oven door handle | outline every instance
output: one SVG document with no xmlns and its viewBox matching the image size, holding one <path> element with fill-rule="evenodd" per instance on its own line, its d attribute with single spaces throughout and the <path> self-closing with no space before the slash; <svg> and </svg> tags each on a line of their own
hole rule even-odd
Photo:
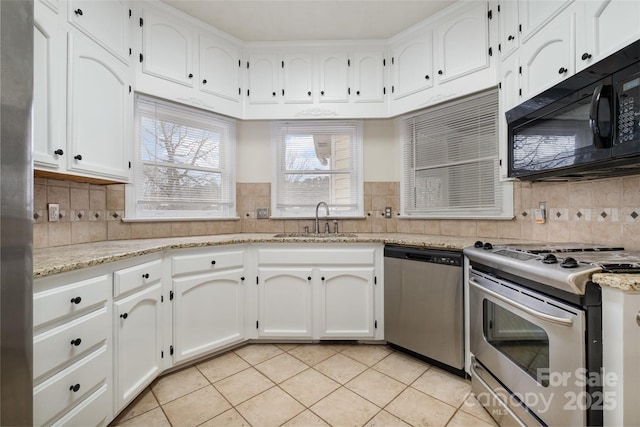
<svg viewBox="0 0 640 427">
<path fill-rule="evenodd" d="M 469 283 L 483 292 L 488 294 L 497 299 L 542 320 L 558 324 L 564 326 L 571 327 L 573 323 L 572 319 L 554 316 L 538 311 L 502 295 L 481 285 L 472 278 L 469 279 Z"/>
</svg>

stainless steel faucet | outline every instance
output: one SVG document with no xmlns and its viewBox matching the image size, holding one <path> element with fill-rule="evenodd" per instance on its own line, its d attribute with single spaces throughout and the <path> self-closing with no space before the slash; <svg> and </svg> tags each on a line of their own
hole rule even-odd
<svg viewBox="0 0 640 427">
<path fill-rule="evenodd" d="M 329 209 L 327 203 L 323 201 L 322 201 L 317 204 L 315 212 L 315 223 L 314 232 L 315 234 L 319 234 L 319 222 L 318 211 L 320 206 L 324 204 L 326 211 L 326 216 L 330 215 L 329 214 Z"/>
</svg>

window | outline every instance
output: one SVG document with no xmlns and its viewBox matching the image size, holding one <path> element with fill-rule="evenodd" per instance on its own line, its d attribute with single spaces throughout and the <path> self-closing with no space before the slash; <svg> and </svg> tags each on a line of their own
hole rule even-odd
<svg viewBox="0 0 640 427">
<path fill-rule="evenodd" d="M 235 140 L 235 121 L 207 112 L 137 94 L 136 109 L 137 144 L 134 183 L 127 191 L 127 219 L 169 219 L 226 218 L 235 217 L 235 187 L 234 164 Z"/>
<path fill-rule="evenodd" d="M 499 175 L 498 120 L 498 93 L 492 90 L 430 108 L 413 115 L 402 118 L 400 122 L 402 155 L 401 211 L 404 217 L 442 218 L 512 218 L 512 185 L 508 182 L 500 182 Z"/>
<path fill-rule="evenodd" d="M 362 123 L 357 121 L 299 121 L 294 122 L 275 122 L 272 131 L 272 138 L 275 158 L 272 191 L 272 214 L 276 217 L 314 217 L 317 203 L 324 200 L 329 206 L 330 215 L 336 217 L 363 216 L 362 145 Z"/>
</svg>

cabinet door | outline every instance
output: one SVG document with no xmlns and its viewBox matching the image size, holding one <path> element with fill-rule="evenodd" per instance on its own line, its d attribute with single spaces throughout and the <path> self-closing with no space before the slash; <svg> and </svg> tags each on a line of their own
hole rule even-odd
<svg viewBox="0 0 640 427">
<path fill-rule="evenodd" d="M 312 60 L 310 54 L 286 54 L 283 58 L 281 65 L 283 73 L 283 97 L 285 103 L 302 103 L 304 104 L 313 102 L 312 83 Z"/>
<path fill-rule="evenodd" d="M 598 0 L 585 2 L 580 6 L 585 9 L 579 11 L 584 13 L 584 17 L 578 16 L 577 22 L 576 59 L 577 72 L 581 70 L 611 54 L 640 38 L 640 2 L 624 0 Z"/>
<path fill-rule="evenodd" d="M 399 99 L 425 90 L 433 86 L 433 51 L 432 34 L 429 30 L 426 34 L 399 46 L 394 49 L 392 55 L 392 64 L 393 76 L 392 95 L 394 99 Z"/>
<path fill-rule="evenodd" d="M 566 8 L 570 4 L 575 0 L 546 0 L 542 1 L 536 0 L 518 0 L 518 12 L 521 37 L 521 43 L 525 42 L 543 28 Z"/>
<path fill-rule="evenodd" d="M 130 16 L 128 3 L 121 0 L 69 0 L 67 7 L 68 21 L 73 25 L 126 64 L 128 64 L 130 56 L 129 27 Z"/>
<path fill-rule="evenodd" d="M 319 338 L 370 338 L 374 336 L 375 321 L 374 316 L 374 267 L 346 267 L 342 268 L 320 268 L 320 296 L 318 304 L 319 319 Z"/>
<path fill-rule="evenodd" d="M 273 104 L 279 102 L 277 95 L 278 91 L 278 62 L 275 54 L 250 54 L 248 66 L 248 102 L 251 104 Z"/>
<path fill-rule="evenodd" d="M 60 82 L 64 82 L 63 73 L 65 63 L 64 58 L 63 41 L 61 41 L 58 26 L 58 16 L 38 0 L 34 4 L 34 43 L 33 84 L 33 153 L 34 167 L 56 170 L 60 167 L 60 163 L 66 150 L 66 142 L 62 140 L 61 132 L 64 128 L 63 106 L 64 100 L 64 89 L 60 87 Z"/>
<path fill-rule="evenodd" d="M 319 55 L 318 59 L 319 77 L 319 87 L 320 93 L 319 102 L 348 102 L 348 90 L 349 84 L 348 77 L 349 65 L 350 61 L 346 53 L 330 53 Z"/>
<path fill-rule="evenodd" d="M 189 87 L 194 87 L 194 80 L 200 77 L 195 75 L 194 56 L 194 50 L 195 36 L 191 29 L 177 22 L 175 18 L 156 9 L 146 8 L 142 12 L 143 19 L 142 38 L 142 72 L 160 78 Z"/>
<path fill-rule="evenodd" d="M 554 85 L 574 73 L 575 69 L 575 46 L 574 42 L 575 22 L 575 13 L 568 11 L 558 17 L 520 47 L 520 59 L 522 68 L 521 83 L 524 100 Z"/>
<path fill-rule="evenodd" d="M 162 349 L 161 334 L 161 284 L 158 283 L 136 294 L 114 303 L 116 357 L 117 387 L 117 407 L 122 408 L 142 391 L 161 371 L 161 353 Z"/>
<path fill-rule="evenodd" d="M 239 102 L 241 96 L 239 83 L 240 59 L 238 49 L 218 40 L 206 36 L 200 35 L 200 54 L 199 61 L 200 65 L 199 82 L 199 87 L 201 91 L 233 101 Z"/>
<path fill-rule="evenodd" d="M 437 77 L 438 83 L 444 83 L 485 68 L 489 67 L 489 52 L 488 5 L 484 2 L 473 2 L 463 10 L 459 10 L 441 23 L 435 30 L 435 44 Z"/>
<path fill-rule="evenodd" d="M 520 88 L 519 59 L 517 55 L 513 55 L 503 62 L 502 63 L 500 69 L 500 105 L 504 112 L 505 112 L 518 105 L 521 103 L 522 97 Z"/>
<path fill-rule="evenodd" d="M 518 9 L 518 2 L 506 0 L 507 1 L 501 1 L 498 7 L 499 29 L 499 45 L 500 57 L 504 59 L 517 50 L 519 43 Z"/>
<path fill-rule="evenodd" d="M 383 56 L 382 52 L 358 52 L 353 55 L 352 65 L 353 79 L 353 84 L 351 88 L 352 99 L 356 102 L 384 102 L 384 94 L 385 90 L 384 81 L 384 73 Z"/>
<path fill-rule="evenodd" d="M 67 129 L 68 146 L 67 166 L 68 170 L 113 179 L 126 181 L 128 177 L 128 161 L 130 157 L 131 134 L 130 128 L 133 117 L 133 96 L 130 90 L 127 67 L 86 37 L 77 33 L 69 32 L 68 70 Z"/>
<path fill-rule="evenodd" d="M 172 280 L 175 295 L 174 308 L 174 327 L 175 361 L 177 362 L 198 356 L 244 339 L 244 312 L 243 308 L 244 300 L 243 295 L 244 271 L 239 269 L 215 274 L 201 275 Z"/>
<path fill-rule="evenodd" d="M 312 338 L 312 282 L 311 269 L 304 268 L 258 267 L 259 279 L 258 289 L 259 299 L 259 315 L 258 332 L 260 337 L 307 338 Z"/>
</svg>

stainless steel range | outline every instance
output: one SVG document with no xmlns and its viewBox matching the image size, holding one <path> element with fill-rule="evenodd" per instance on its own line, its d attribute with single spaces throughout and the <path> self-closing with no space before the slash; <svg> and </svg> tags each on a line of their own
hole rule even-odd
<svg viewBox="0 0 640 427">
<path fill-rule="evenodd" d="M 602 391 L 602 314 L 600 286 L 590 281 L 592 274 L 603 271 L 620 272 L 640 271 L 640 253 L 624 252 L 619 248 L 598 245 L 572 244 L 494 246 L 489 243 L 476 242 L 474 246 L 463 250 L 470 263 L 467 274 L 470 314 L 470 341 L 472 385 L 474 393 L 500 425 L 603 425 L 602 410 L 605 403 Z"/>
</svg>

